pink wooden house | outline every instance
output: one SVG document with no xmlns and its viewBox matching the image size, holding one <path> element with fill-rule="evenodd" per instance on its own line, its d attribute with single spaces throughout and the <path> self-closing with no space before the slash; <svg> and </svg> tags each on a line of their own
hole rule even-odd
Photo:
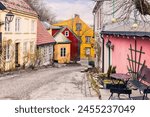
<svg viewBox="0 0 150 117">
<path fill-rule="evenodd" d="M 129 52 L 130 45 L 131 43 L 133 50 L 136 46 L 137 51 L 138 49 L 139 51 L 141 46 L 143 50 L 143 52 L 146 54 L 142 54 L 140 62 L 141 61 L 142 63 L 145 59 L 146 63 L 145 63 L 149 68 L 150 66 L 150 32 L 146 32 L 132 31 L 103 31 L 101 32 L 102 40 L 102 69 L 105 71 L 107 71 L 109 65 L 117 66 L 116 67 L 117 73 L 127 73 L 128 71 L 127 66 L 129 66 L 129 62 L 127 59 L 127 55 L 131 55 L 130 50 Z M 133 59 L 137 58 L 137 63 L 139 60 L 139 55 L 137 52 L 136 56 L 133 52 Z"/>
</svg>

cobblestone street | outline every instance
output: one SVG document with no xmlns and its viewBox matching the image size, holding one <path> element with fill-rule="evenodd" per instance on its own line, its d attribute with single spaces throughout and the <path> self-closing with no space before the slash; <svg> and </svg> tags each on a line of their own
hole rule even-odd
<svg viewBox="0 0 150 117">
<path fill-rule="evenodd" d="M 94 92 L 88 87 L 90 87 L 85 76 L 85 74 L 80 72 L 85 67 L 77 66 L 73 67 L 69 66 L 70 67 L 66 66 L 65 67 L 57 68 L 46 68 L 35 71 L 28 72 L 22 73 L 16 75 L 12 75 L 0 78 L 0 99 L 4 99 L 4 100 L 8 99 L 19 100 L 39 100 L 37 99 L 43 100 L 60 99 L 58 100 L 67 99 L 71 100 L 82 99 L 89 99 L 98 99 L 98 98 Z"/>
</svg>

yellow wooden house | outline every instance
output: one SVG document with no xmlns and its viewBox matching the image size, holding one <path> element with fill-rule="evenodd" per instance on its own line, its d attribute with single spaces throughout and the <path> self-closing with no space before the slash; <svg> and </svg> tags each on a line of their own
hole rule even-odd
<svg viewBox="0 0 150 117">
<path fill-rule="evenodd" d="M 80 50 L 80 59 L 88 59 L 86 58 L 94 59 L 95 57 L 95 52 L 94 45 L 95 39 L 93 37 L 93 29 L 89 26 L 83 21 L 80 19 L 79 15 L 75 14 L 75 17 L 71 19 L 56 23 L 56 24 L 53 25 L 56 26 L 67 26 L 81 39 Z"/>
<path fill-rule="evenodd" d="M 59 31 L 58 33 L 54 35 L 54 38 L 56 42 L 54 49 L 54 61 L 55 61 L 59 63 L 69 63 L 70 61 L 70 45 L 71 41 L 66 37 L 64 37 L 66 36 L 62 34 L 62 31 Z"/>
</svg>

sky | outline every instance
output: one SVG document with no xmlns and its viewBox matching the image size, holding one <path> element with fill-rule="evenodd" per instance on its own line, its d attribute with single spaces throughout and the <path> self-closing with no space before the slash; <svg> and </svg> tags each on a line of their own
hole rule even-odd
<svg viewBox="0 0 150 117">
<path fill-rule="evenodd" d="M 90 0 L 45 0 L 47 1 L 47 5 L 50 6 L 51 10 L 56 16 L 56 20 L 65 20 L 70 19 L 74 17 L 74 14 L 79 14 L 82 20 L 86 22 L 87 24 L 92 25 L 93 23 L 93 18 L 92 11 L 94 6 L 94 2 L 93 2 Z"/>
</svg>

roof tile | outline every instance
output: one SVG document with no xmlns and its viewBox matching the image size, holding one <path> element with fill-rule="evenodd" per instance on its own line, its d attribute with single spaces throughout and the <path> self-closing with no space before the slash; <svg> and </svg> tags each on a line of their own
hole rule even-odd
<svg viewBox="0 0 150 117">
<path fill-rule="evenodd" d="M 39 20 L 37 22 L 37 45 L 41 45 L 50 43 L 54 43 L 56 41 L 54 39 L 50 34 Z"/>
<path fill-rule="evenodd" d="M 9 10 L 15 10 L 20 11 L 25 13 L 29 13 L 32 14 L 37 15 L 37 13 L 23 0 L 1 0 L 0 2 Z"/>
</svg>

